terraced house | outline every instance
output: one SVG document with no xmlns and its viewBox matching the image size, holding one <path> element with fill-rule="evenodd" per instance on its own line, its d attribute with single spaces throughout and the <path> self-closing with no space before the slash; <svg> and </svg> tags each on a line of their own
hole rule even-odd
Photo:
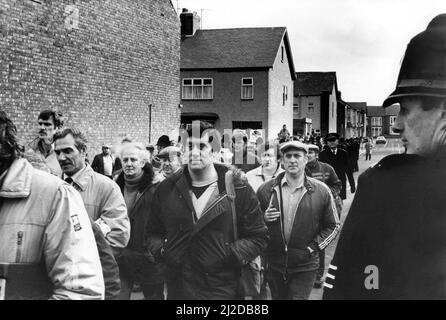
<svg viewBox="0 0 446 320">
<path fill-rule="evenodd" d="M 240 129 L 260 130 L 266 139 L 275 138 L 285 123 L 291 132 L 293 124 L 293 81 L 295 77 L 294 65 L 286 27 L 262 28 L 244 28 L 203 30 L 199 29 L 199 18 L 196 14 L 185 11 L 180 16 L 182 30 L 180 71 L 181 75 L 181 119 L 182 125 L 187 126 L 194 120 L 199 119 L 210 121 L 218 130 L 241 128 Z"/>
</svg>

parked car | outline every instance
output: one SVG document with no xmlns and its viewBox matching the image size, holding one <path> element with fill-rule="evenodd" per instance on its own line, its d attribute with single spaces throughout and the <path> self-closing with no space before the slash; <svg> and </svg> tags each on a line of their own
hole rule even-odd
<svg viewBox="0 0 446 320">
<path fill-rule="evenodd" d="M 375 144 L 386 144 L 387 141 L 385 137 L 383 136 L 378 136 L 376 139 Z"/>
</svg>

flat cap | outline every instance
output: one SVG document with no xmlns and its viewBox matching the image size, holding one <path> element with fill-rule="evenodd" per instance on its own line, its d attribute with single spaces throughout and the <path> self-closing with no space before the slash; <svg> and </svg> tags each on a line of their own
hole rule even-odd
<svg viewBox="0 0 446 320">
<path fill-rule="evenodd" d="M 306 153 L 308 153 L 308 145 L 303 143 L 299 141 L 290 141 L 283 143 L 280 147 L 280 151 L 283 153 L 285 153 L 288 149 L 293 148 L 303 151 Z"/>
<path fill-rule="evenodd" d="M 182 153 L 180 149 L 177 147 L 173 146 L 169 146 L 161 150 L 157 156 L 158 158 L 163 159 L 168 159 L 174 155 L 180 157 Z"/>
</svg>

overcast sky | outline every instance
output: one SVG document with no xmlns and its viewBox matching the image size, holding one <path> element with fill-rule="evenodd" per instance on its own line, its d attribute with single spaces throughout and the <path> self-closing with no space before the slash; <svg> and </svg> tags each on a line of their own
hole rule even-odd
<svg viewBox="0 0 446 320">
<path fill-rule="evenodd" d="M 171 0 L 175 7 L 187 8 L 202 15 L 203 29 L 237 28 L 244 27 L 270 27 L 283 26 L 287 27 L 296 71 L 336 71 L 339 89 L 342 93 L 343 100 L 351 102 L 364 101 L 369 105 L 381 105 L 383 100 L 395 87 L 400 64 L 407 44 L 412 37 L 425 29 L 430 20 L 439 13 L 446 13 L 446 0 L 223 0 Z"/>
</svg>

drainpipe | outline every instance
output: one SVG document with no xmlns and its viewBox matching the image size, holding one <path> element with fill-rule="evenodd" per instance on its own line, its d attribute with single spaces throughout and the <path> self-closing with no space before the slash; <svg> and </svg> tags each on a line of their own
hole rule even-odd
<svg viewBox="0 0 446 320">
<path fill-rule="evenodd" d="M 150 104 L 149 105 L 149 143 L 151 143 L 151 138 L 152 122 L 152 106 L 154 105 Z"/>
</svg>

